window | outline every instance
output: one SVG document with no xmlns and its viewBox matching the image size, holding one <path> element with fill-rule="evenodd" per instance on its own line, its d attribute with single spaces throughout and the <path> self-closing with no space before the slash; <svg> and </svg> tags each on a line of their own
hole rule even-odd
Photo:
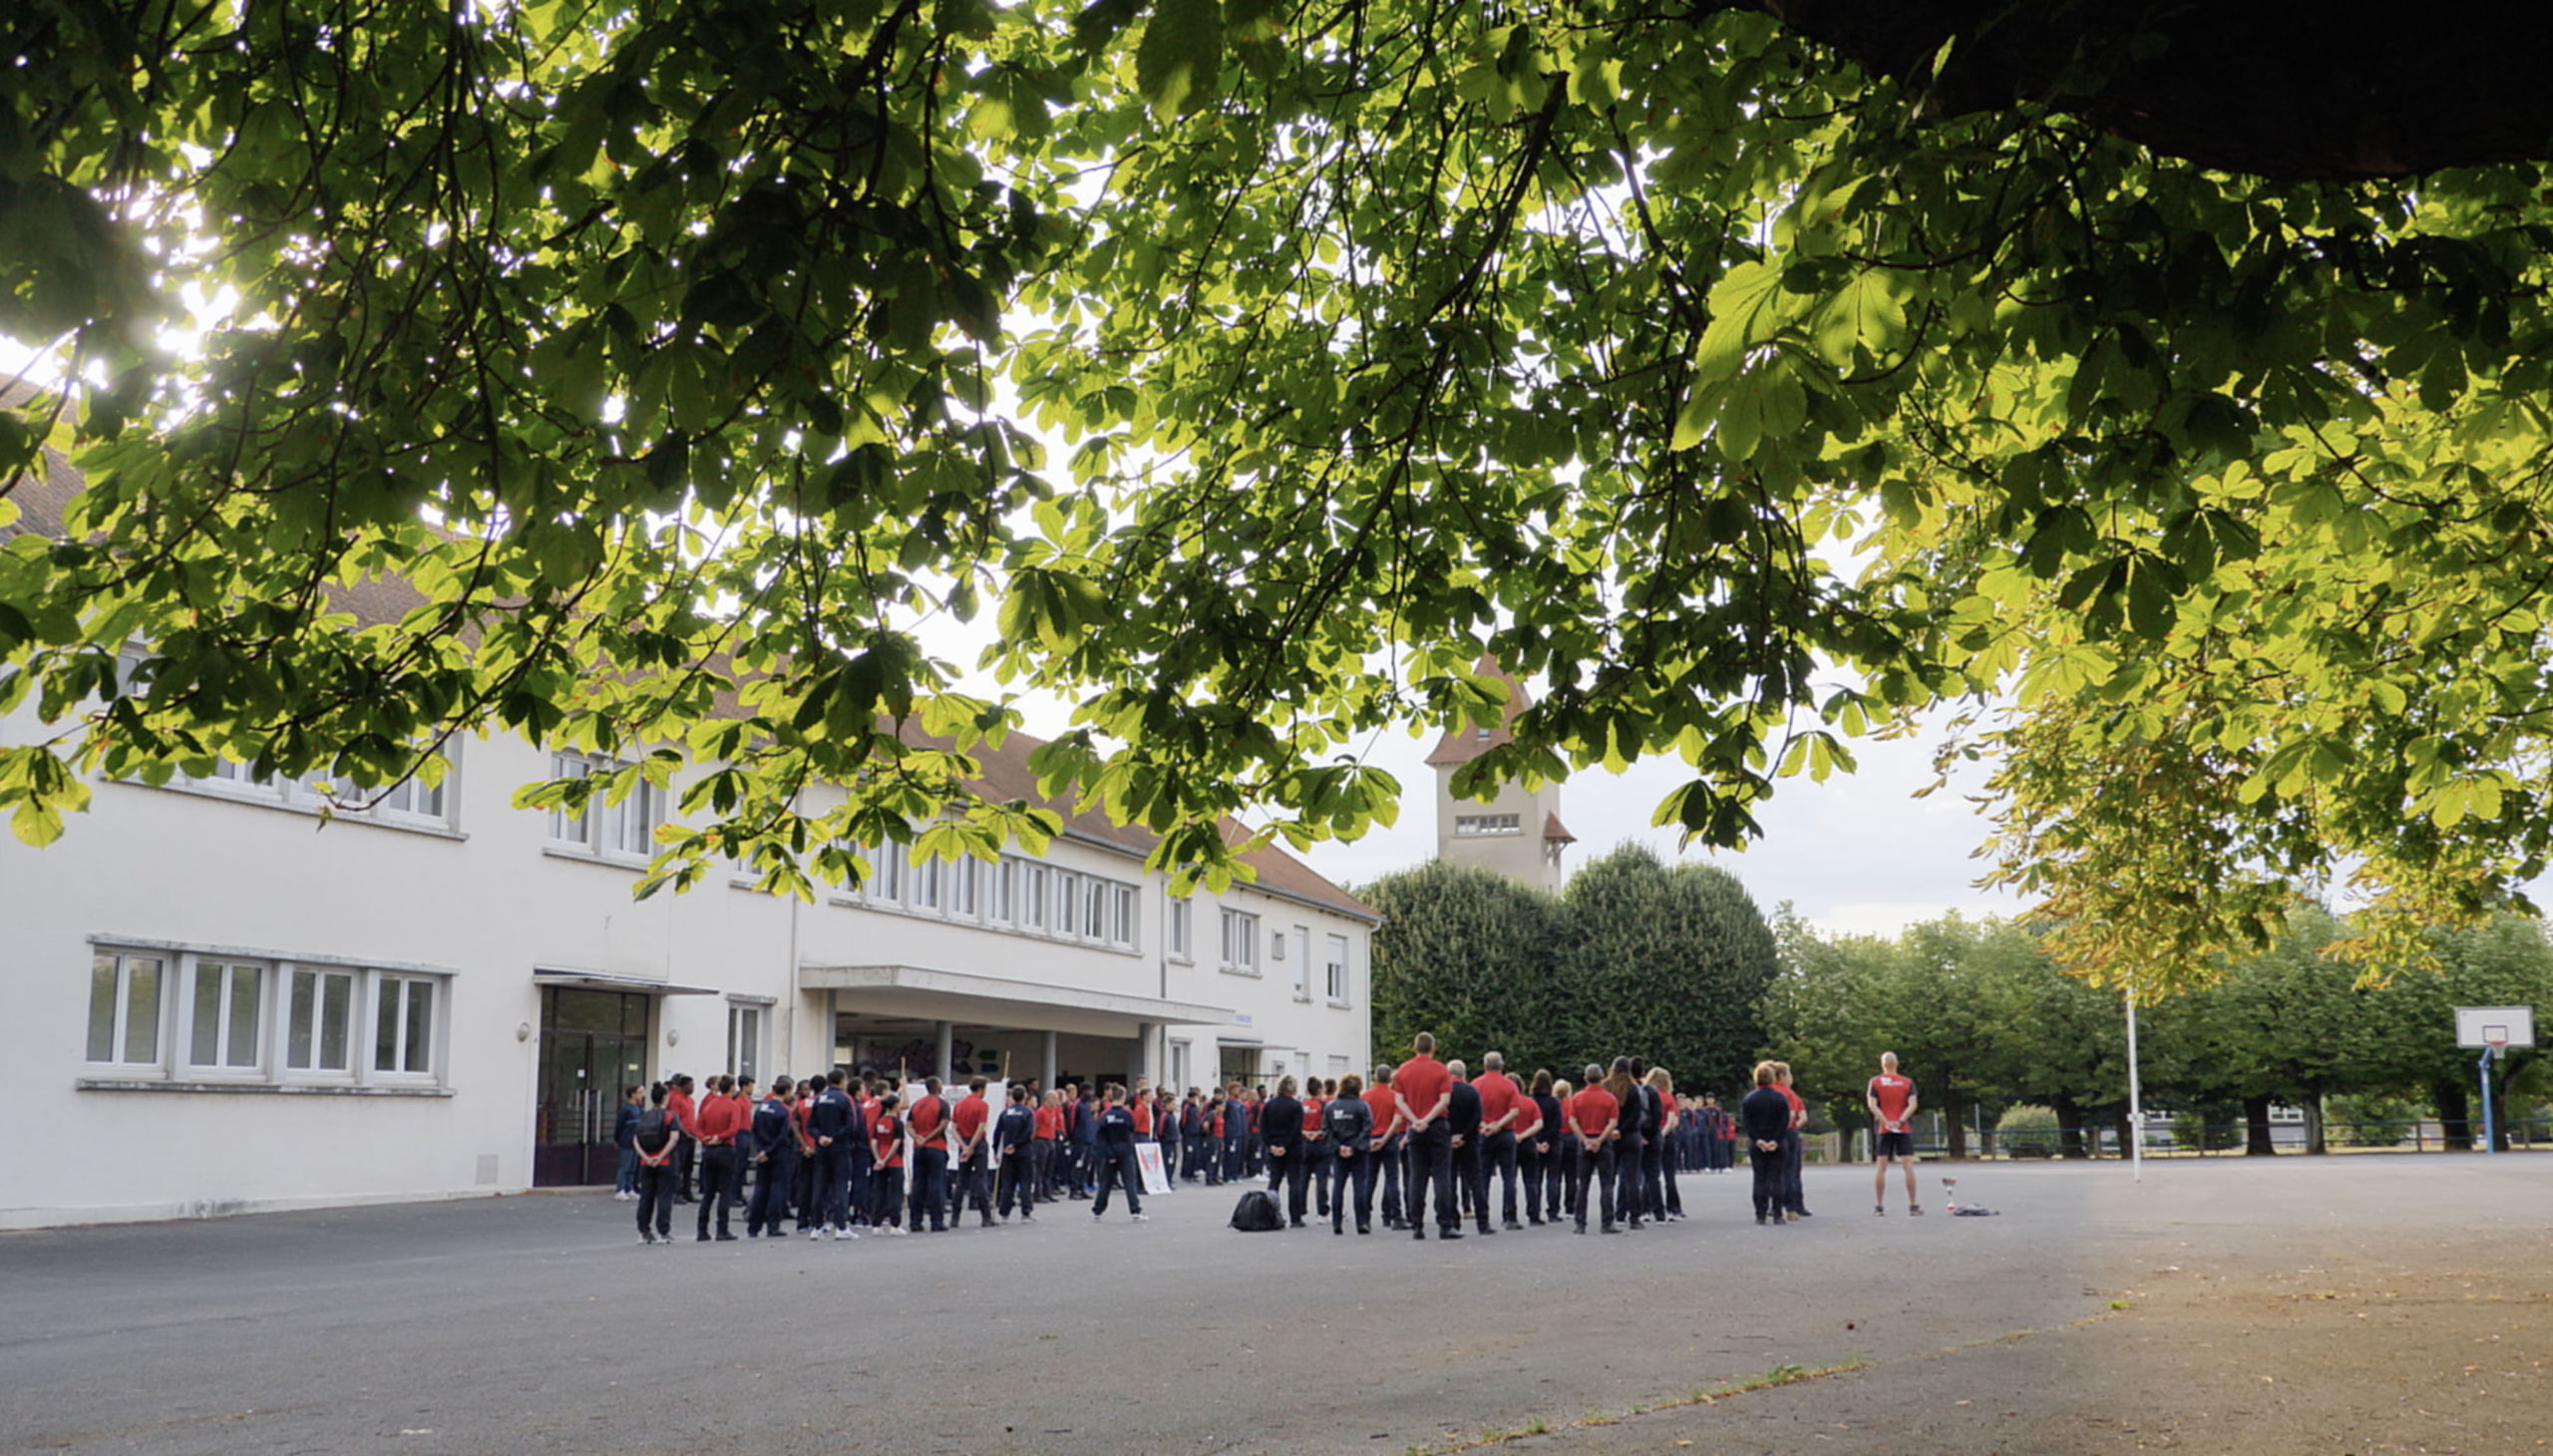
<svg viewBox="0 0 2553 1456">
<path fill-rule="evenodd" d="M 734 1075 L 759 1080 L 765 1008 L 759 1005 L 730 1004 L 728 1020 L 726 1068 Z"/>
<path fill-rule="evenodd" d="M 1118 883 L 1111 886 L 1114 903 L 1114 916 L 1109 938 L 1113 944 L 1132 949 L 1137 947 L 1138 896 L 1135 886 Z"/>
<path fill-rule="evenodd" d="M 87 1059 L 90 1063 L 155 1066 L 161 1062 L 164 960 L 157 956 L 100 951 L 94 954 Z"/>
<path fill-rule="evenodd" d="M 1015 889 L 1019 867 L 1013 859 L 1005 857 L 989 868 L 987 894 L 986 917 L 995 923 L 1008 924 L 1014 919 Z"/>
<path fill-rule="evenodd" d="M 287 1010 L 285 1066 L 288 1071 L 323 1073 L 351 1073 L 356 976 L 352 971 L 295 967 L 290 973 Z"/>
<path fill-rule="evenodd" d="M 1071 872 L 1057 871 L 1054 876 L 1057 888 L 1054 928 L 1058 934 L 1068 936 L 1078 935 L 1084 931 L 1081 916 L 1082 876 Z"/>
<path fill-rule="evenodd" d="M 375 1072 L 422 1075 L 432 1073 L 435 980 L 423 977 L 383 975 L 378 980 L 373 1068 Z"/>
<path fill-rule="evenodd" d="M 1049 923 L 1048 888 L 1051 872 L 1047 867 L 1040 865 L 1021 865 L 1022 874 L 1019 923 L 1025 928 L 1043 930 Z"/>
<path fill-rule="evenodd" d="M 224 1071 L 253 1070 L 260 1067 L 259 1038 L 262 1025 L 264 966 L 252 962 L 200 959 L 194 963 L 189 1019 L 188 1062 L 191 1067 Z"/>
<path fill-rule="evenodd" d="M 979 914 L 980 887 L 986 866 L 968 856 L 948 865 L 948 908 L 951 915 L 973 919 Z"/>
<path fill-rule="evenodd" d="M 891 843 L 871 848 L 868 857 L 872 863 L 872 878 L 867 888 L 871 901 L 895 905 L 903 901 L 908 866 L 902 848 Z"/>
<path fill-rule="evenodd" d="M 1169 953 L 1175 958 L 1188 959 L 1193 957 L 1192 905 L 1189 901 L 1175 898 L 1169 901 L 1167 933 Z"/>
<path fill-rule="evenodd" d="M 1293 994 L 1296 1000 L 1309 1001 L 1311 994 L 1309 951 L 1309 930 L 1307 926 L 1295 925 L 1291 930 L 1292 952 L 1289 957 L 1292 964 Z M 1285 937 L 1279 936 L 1279 945 L 1285 944 Z"/>
<path fill-rule="evenodd" d="M 1094 878 L 1086 878 L 1084 883 L 1082 930 L 1085 935 L 1095 940 L 1113 940 L 1117 938 L 1112 921 L 1114 903 L 1109 882 Z"/>
<path fill-rule="evenodd" d="M 1455 832 L 1457 837 L 1502 836 L 1522 833 L 1519 815 L 1514 814 L 1457 816 Z"/>
<path fill-rule="evenodd" d="M 1221 929 L 1221 958 L 1224 969 L 1257 975 L 1259 962 L 1258 950 L 1259 916 L 1245 911 L 1227 910 L 1222 912 Z"/>
<path fill-rule="evenodd" d="M 941 908 L 944 871 L 946 867 L 937 858 L 926 858 L 912 868 L 912 904 L 917 909 L 936 910 Z"/>
<path fill-rule="evenodd" d="M 656 851 L 655 832 L 666 816 L 666 790 L 641 779 L 634 783 L 618 803 L 607 803 L 608 790 L 598 783 L 582 811 L 572 813 L 563 805 L 550 809 L 548 835 L 551 845 L 616 858 L 651 858 Z M 552 778 L 598 777 L 621 772 L 627 765 L 583 754 L 552 754 L 551 771 Z"/>
<path fill-rule="evenodd" d="M 1334 1005 L 1346 1005 L 1348 1001 L 1348 964 L 1349 944 L 1346 936 L 1329 934 L 1325 939 L 1325 963 L 1326 997 Z"/>
</svg>

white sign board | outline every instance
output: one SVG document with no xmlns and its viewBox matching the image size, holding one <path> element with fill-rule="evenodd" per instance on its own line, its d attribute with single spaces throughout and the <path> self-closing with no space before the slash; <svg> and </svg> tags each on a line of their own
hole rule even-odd
<svg viewBox="0 0 2553 1456">
<path fill-rule="evenodd" d="M 1168 1195 L 1172 1190 L 1159 1143 L 1139 1142 L 1135 1147 L 1144 1192 L 1149 1195 Z"/>
<path fill-rule="evenodd" d="M 2457 1045 L 2463 1048 L 2480 1048 L 2496 1044 L 2531 1049 L 2535 1044 L 2532 1007 L 2454 1007 Z"/>
</svg>

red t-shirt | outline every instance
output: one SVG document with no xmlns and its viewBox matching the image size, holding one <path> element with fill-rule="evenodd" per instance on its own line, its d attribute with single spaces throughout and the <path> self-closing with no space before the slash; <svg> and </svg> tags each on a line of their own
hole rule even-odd
<svg viewBox="0 0 2553 1456">
<path fill-rule="evenodd" d="M 698 1134 L 705 1143 L 730 1143 L 749 1121 L 743 1098 L 713 1094 L 701 1104 L 698 1113 Z"/>
<path fill-rule="evenodd" d="M 1371 1137 L 1377 1143 L 1392 1132 L 1399 1113 L 1398 1098 L 1391 1086 L 1377 1085 L 1362 1094 L 1373 1114 Z"/>
<path fill-rule="evenodd" d="M 1566 1116 L 1574 1129 L 1588 1137 L 1600 1137 L 1620 1115 L 1620 1103 L 1615 1096 L 1601 1087 L 1590 1087 L 1572 1095 L 1567 1105 Z"/>
<path fill-rule="evenodd" d="M 1321 1123 L 1321 1110 L 1326 1105 L 1322 1099 L 1305 1098 L 1300 1101 L 1303 1109 L 1303 1136 L 1308 1141 L 1321 1139 L 1326 1136 Z"/>
<path fill-rule="evenodd" d="M 925 1095 L 916 1099 L 908 1118 L 916 1147 L 946 1149 L 946 1116 L 944 1099 L 931 1095 Z"/>
<path fill-rule="evenodd" d="M 1148 1136 L 1153 1130 L 1153 1113 L 1149 1100 L 1139 1100 L 1133 1104 L 1131 1110 L 1135 1132 L 1139 1136 Z"/>
<path fill-rule="evenodd" d="M 669 1092 L 666 1107 L 682 1132 L 696 1136 L 696 1104 L 691 1096 L 679 1090 Z"/>
<path fill-rule="evenodd" d="M 1542 1120 L 1540 1106 L 1528 1092 L 1520 1086 L 1514 1089 L 1513 1102 L 1516 1113 L 1507 1130 L 1518 1135 L 1520 1141 L 1535 1141 L 1550 1138 L 1554 1130 L 1537 1126 Z"/>
<path fill-rule="evenodd" d="M 981 1131 L 989 1115 L 988 1103 L 981 1096 L 971 1092 L 956 1102 L 953 1118 L 954 1130 L 961 1141 L 970 1140 Z"/>
<path fill-rule="evenodd" d="M 1791 1123 L 1794 1128 L 1798 1127 L 1803 1123 L 1805 1112 L 1805 1102 L 1794 1090 L 1786 1086 L 1777 1086 L 1789 1104 L 1792 1116 Z"/>
<path fill-rule="evenodd" d="M 1514 1085 L 1504 1073 L 1485 1071 L 1472 1079 L 1472 1083 L 1481 1100 L 1481 1126 L 1485 1132 L 1512 1108 L 1517 1093 Z"/>
<path fill-rule="evenodd" d="M 1448 1109 L 1446 1103 L 1453 1080 L 1442 1063 L 1431 1056 L 1418 1055 L 1401 1064 L 1391 1079 L 1391 1088 L 1401 1101 L 1414 1124 L 1421 1116 L 1442 1117 Z"/>
<path fill-rule="evenodd" d="M 1882 1131 L 1893 1132 L 1906 1130 L 1908 1106 L 1914 1095 L 1914 1085 L 1911 1079 L 1903 1076 L 1883 1073 L 1871 1079 L 1868 1092 L 1878 1105 L 1882 1122 Z"/>
<path fill-rule="evenodd" d="M 1034 1111 L 1034 1137 L 1041 1139 L 1051 1140 L 1059 1136 L 1064 1117 L 1060 1108 L 1041 1104 Z"/>
<path fill-rule="evenodd" d="M 875 1116 L 871 1120 L 876 1165 L 882 1169 L 900 1169 L 904 1166 L 903 1133 L 897 1119 L 891 1116 Z"/>
</svg>

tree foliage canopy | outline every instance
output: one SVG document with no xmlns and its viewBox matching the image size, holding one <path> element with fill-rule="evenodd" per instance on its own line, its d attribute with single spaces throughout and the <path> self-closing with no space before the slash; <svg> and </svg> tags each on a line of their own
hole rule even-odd
<svg viewBox="0 0 2553 1456">
<path fill-rule="evenodd" d="M 1630 844 L 1585 866 L 1556 898 L 1477 869 L 1436 861 L 1361 887 L 1358 894 L 1385 915 L 1372 944 L 1376 1056 L 1396 1061 L 1417 1031 L 1431 1031 L 1451 1055 L 1501 1050 L 1512 1072 L 1546 1068 L 1571 1081 L 1586 1063 L 1632 1054 L 1668 1069 L 1683 1091 L 1740 1089 L 1764 1039 L 1761 1005 L 1777 968 L 1772 933 L 1741 884 L 1713 866 L 1666 866 L 1644 847 Z"/>
<path fill-rule="evenodd" d="M 2012 693 L 2022 714 L 1965 742 L 1999 758 L 2001 874 L 2060 910 L 2078 969 L 2178 985 L 2284 913 L 2275 883 L 2348 865 L 2406 917 L 2476 916 L 2544 868 L 2553 831 L 2545 661 L 2553 248 L 2539 145 L 2541 26 L 2491 34 L 2457 87 L 2387 80 L 2335 132 L 2314 59 L 2369 27 L 2336 22 L 2299 63 L 2181 6 L 1414 4 L 1406 0 L 561 0 L 273 6 L 221 0 L 23 0 L 0 21 L 13 80 L 0 112 L 0 335 L 57 348 L 87 387 L 0 415 L 0 482 L 62 446 L 90 482 L 67 522 L 0 549 L 0 708 L 33 695 L 60 736 L 0 748 L 0 801 L 25 839 L 54 836 L 87 768 L 158 775 L 216 756 L 386 783 L 437 734 L 490 727 L 622 753 L 673 743 L 727 768 L 690 786 L 719 831 L 668 847 L 677 880 L 745 840 L 828 875 L 956 791 L 966 747 L 1013 715 L 954 689 L 915 624 L 990 614 L 1001 681 L 1068 694 L 1082 721 L 1040 755 L 1048 779 L 1163 831 L 1162 862 L 1220 879 L 1231 863 L 1216 817 L 1249 804 L 1294 841 L 1360 830 L 1397 792 L 1353 747 L 1383 725 L 1499 717 L 1481 654 L 1548 687 L 1478 771 L 1493 781 L 1674 752 L 1693 768 L 1659 820 L 1733 844 L 1780 775 L 1850 766 L 1849 739 L 1949 697 Z M 415 590 L 405 616 L 352 629 L 343 593 L 380 577 Z M 1043 827 L 1021 811 L 971 804 L 949 853 Z M 2230 71 L 2294 101 L 2283 154 Z M 215 303 L 200 348 L 157 341 L 184 296 Z M 838 811 L 796 797 L 814 779 L 856 786 Z"/>
</svg>

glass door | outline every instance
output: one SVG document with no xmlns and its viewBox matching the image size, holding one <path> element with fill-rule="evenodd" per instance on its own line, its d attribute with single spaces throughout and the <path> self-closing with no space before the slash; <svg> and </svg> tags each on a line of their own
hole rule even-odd
<svg viewBox="0 0 2553 1456">
<path fill-rule="evenodd" d="M 540 1063 L 538 1072 L 534 1164 L 535 1186 L 565 1187 L 610 1184 L 616 1171 L 617 1151 L 611 1138 L 624 1088 L 644 1082 L 648 999 L 643 995 L 547 986 L 543 991 Z"/>
</svg>

